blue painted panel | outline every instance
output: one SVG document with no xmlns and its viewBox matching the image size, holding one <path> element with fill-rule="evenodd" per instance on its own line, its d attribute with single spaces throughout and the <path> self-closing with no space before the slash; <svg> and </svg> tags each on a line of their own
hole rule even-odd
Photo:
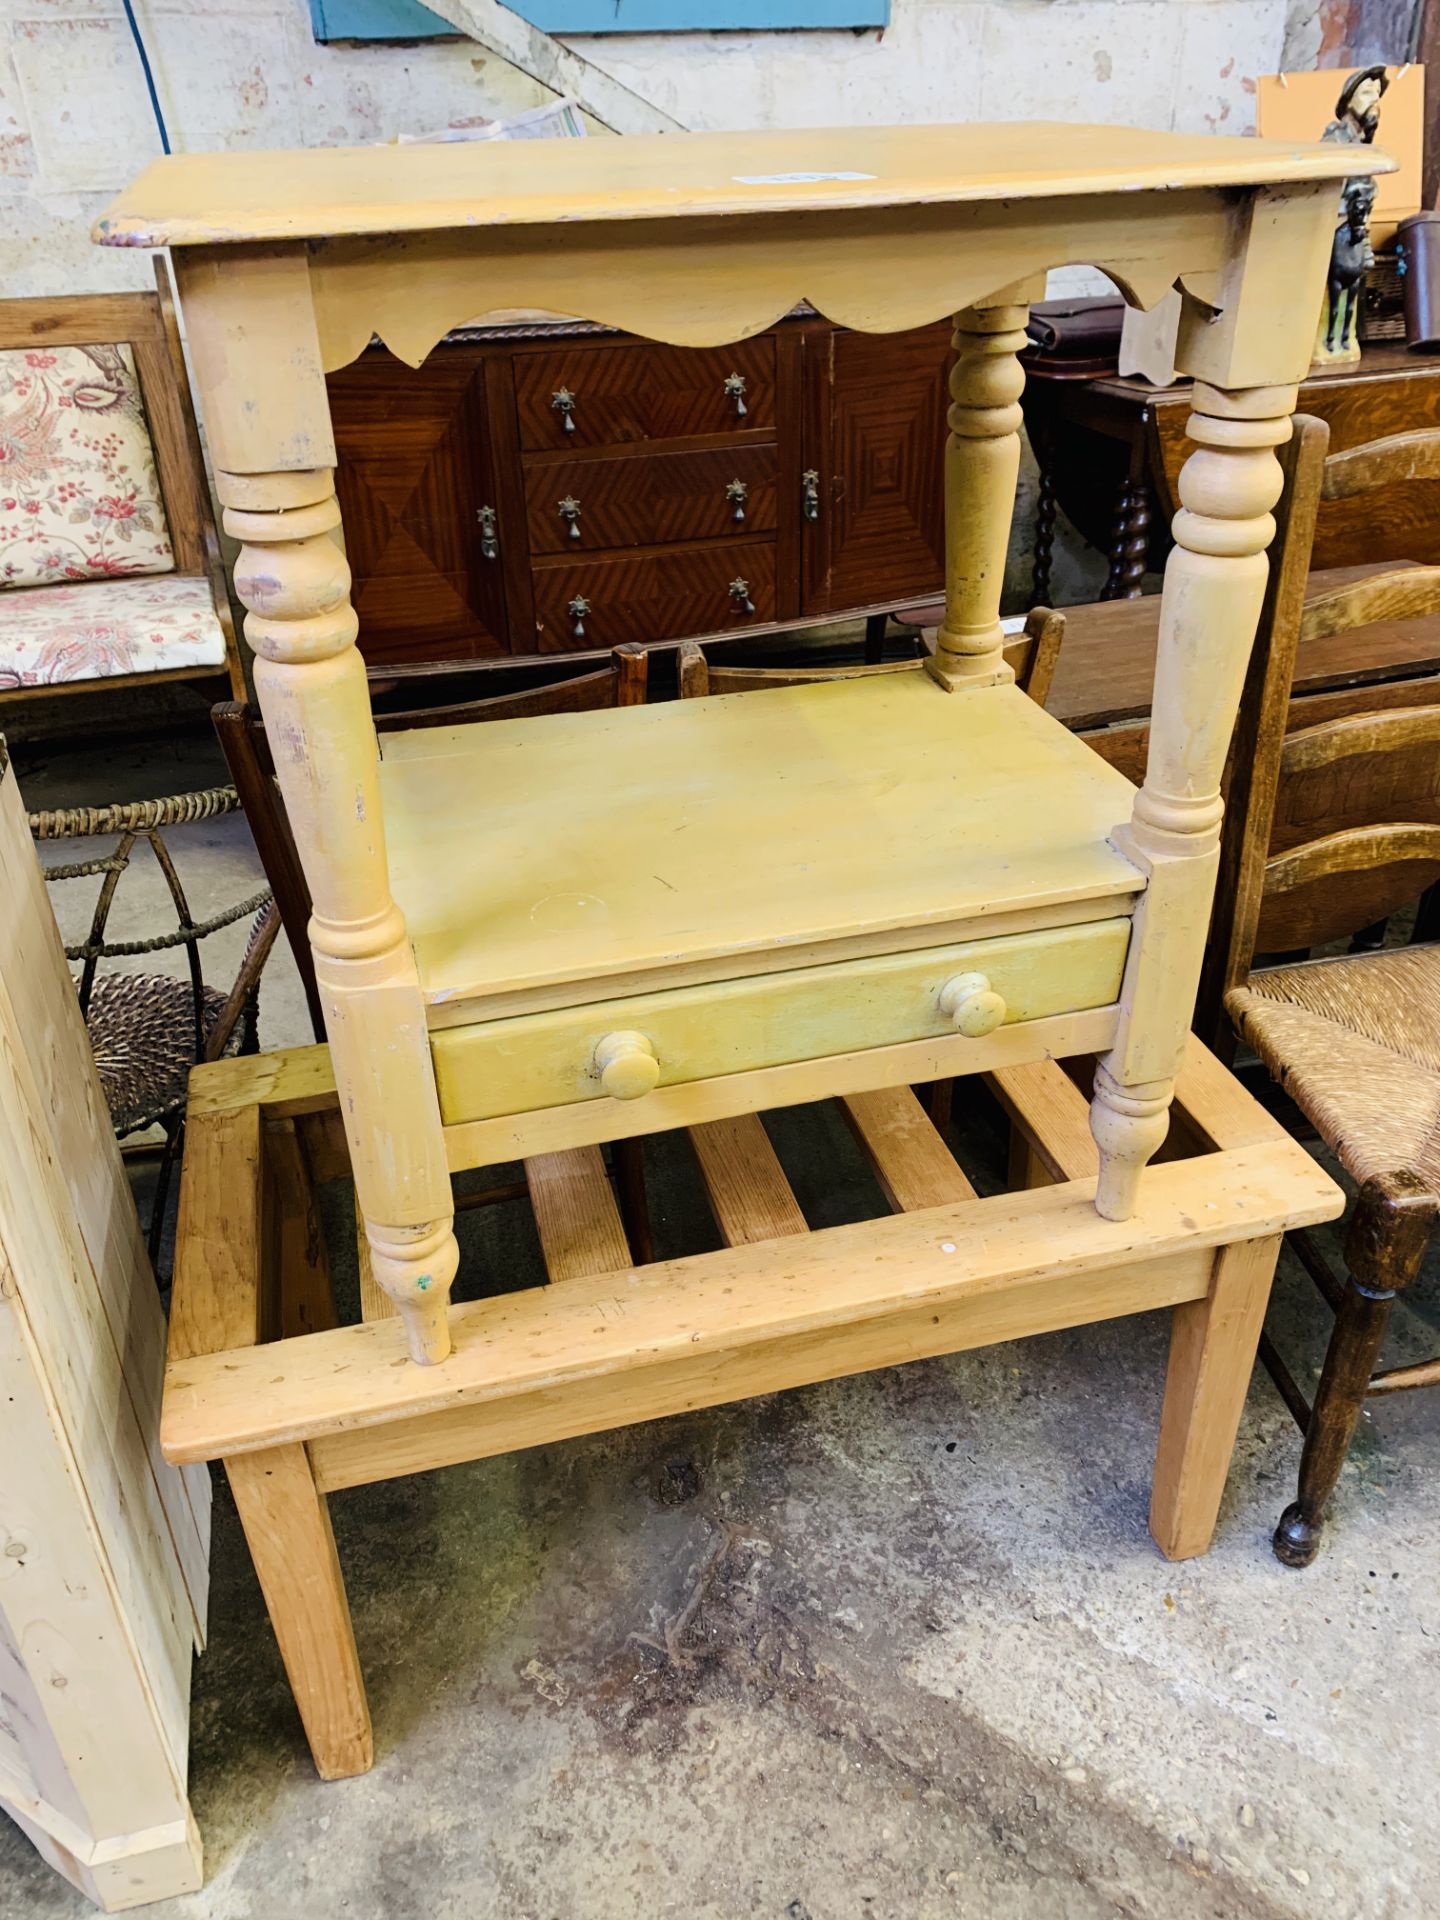
<svg viewBox="0 0 1440 1920">
<path fill-rule="evenodd" d="M 890 20 L 890 0 L 507 0 L 513 11 L 543 31 L 559 35 L 646 32 L 884 27 Z M 315 38 L 319 41 L 350 39 L 374 41 L 405 40 L 453 35 L 457 29 L 413 0 L 309 0 Z"/>
<path fill-rule="evenodd" d="M 559 35 L 640 32 L 882 27 L 890 21 L 890 0 L 505 0 L 510 8 L 542 30 Z"/>
<path fill-rule="evenodd" d="M 458 35 L 455 27 L 414 0 L 309 0 L 314 38 L 320 42 L 351 39 L 369 41 L 409 40 Z"/>
</svg>

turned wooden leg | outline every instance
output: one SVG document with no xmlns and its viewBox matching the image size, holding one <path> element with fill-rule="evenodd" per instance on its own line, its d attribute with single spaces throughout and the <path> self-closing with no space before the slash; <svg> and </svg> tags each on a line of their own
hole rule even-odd
<svg viewBox="0 0 1440 1920">
<path fill-rule="evenodd" d="M 1204 1553 L 1210 1545 L 1249 1384 L 1281 1242 L 1279 1235 L 1218 1249 L 1208 1296 L 1173 1309 L 1170 1351 L 1150 1511 L 1151 1533 L 1167 1558 L 1182 1559 Z"/>
<path fill-rule="evenodd" d="M 1004 638 L 999 613 L 1019 466 L 1024 373 L 1017 356 L 1026 345 L 1027 304 L 1007 304 L 968 309 L 957 316 L 954 343 L 957 355 L 950 377 L 949 437 L 945 455 L 946 609 L 928 669 L 937 680 L 949 688 L 991 685 L 1014 678 L 1003 659 Z"/>
<path fill-rule="evenodd" d="M 1118 597 L 1118 584 L 1122 566 L 1131 499 L 1131 484 L 1128 473 L 1121 482 L 1116 498 L 1107 551 L 1107 577 L 1098 597 L 1103 601 L 1109 601 Z"/>
<path fill-rule="evenodd" d="M 1052 469 L 1047 458 L 1038 457 L 1038 488 L 1033 548 L 1031 603 L 1037 606 L 1049 606 L 1052 578 L 1054 538 L 1057 514 L 1057 502 Z"/>
<path fill-rule="evenodd" d="M 366 1772 L 374 1762 L 371 1724 L 343 1581 L 324 1495 L 316 1488 L 305 1447 L 293 1444 L 225 1459 L 226 1470 L 318 1774 L 328 1780 Z"/>
<path fill-rule="evenodd" d="M 1266 554 L 1283 477 L 1273 449 L 1288 439 L 1296 387 L 1280 386 L 1229 392 L 1197 381 L 1188 433 L 1195 446 L 1181 471 L 1174 546 L 1165 575 L 1146 775 L 1129 822 L 1113 834 L 1114 844 L 1146 874 L 1147 888 L 1135 915 L 1115 1045 L 1097 1066 L 1090 1125 L 1101 1154 L 1096 1210 L 1109 1219 L 1127 1219 L 1136 1208 L 1141 1171 L 1165 1137 L 1169 1104 L 1195 1002 L 1218 860 L 1221 816 L 1220 781 L 1268 574 Z"/>
<path fill-rule="evenodd" d="M 1272 1542 L 1277 1557 L 1292 1568 L 1310 1565 L 1319 1549 L 1326 1506 L 1336 1484 L 1351 1443 L 1397 1293 L 1413 1282 L 1432 1234 L 1440 1205 L 1431 1187 L 1408 1171 L 1371 1179 L 1361 1188 L 1345 1241 L 1348 1276 L 1306 1431 L 1299 1476 L 1298 1496 L 1281 1517 Z"/>
<path fill-rule="evenodd" d="M 1114 599 L 1132 599 L 1141 596 L 1148 557 L 1151 516 L 1150 492 L 1143 480 L 1132 480 L 1129 487 L 1126 511 L 1119 531 L 1118 562 L 1116 569 Z"/>
<path fill-rule="evenodd" d="M 390 895 L 378 782 L 378 754 L 349 592 L 350 574 L 337 539 L 340 517 L 329 470 L 238 474 L 220 470 L 216 477 L 228 531 L 240 542 L 234 581 L 248 612 L 244 631 L 256 655 L 255 682 L 283 795 L 314 905 L 309 937 L 375 1280 L 397 1304 L 413 1359 L 434 1363 L 449 1353 L 448 1295 L 458 1262 L 449 1178 L 422 998 L 403 920 Z"/>
</svg>

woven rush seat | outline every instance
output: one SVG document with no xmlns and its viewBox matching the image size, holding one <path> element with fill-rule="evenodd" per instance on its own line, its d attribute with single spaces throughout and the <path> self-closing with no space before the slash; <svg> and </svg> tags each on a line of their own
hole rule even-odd
<svg viewBox="0 0 1440 1920">
<path fill-rule="evenodd" d="M 118 1134 L 137 1130 L 174 1111 L 183 1102 L 188 1077 L 226 1005 L 226 995 L 210 987 L 202 988 L 202 1045 L 196 1049 L 194 988 L 188 977 L 107 974 L 95 978 L 86 1023 L 107 1106 Z M 245 1037 L 243 1023 L 237 1023 L 223 1052 L 237 1054 Z"/>
<path fill-rule="evenodd" d="M 1240 1032 L 1357 1182 L 1405 1168 L 1440 1189 L 1440 946 L 1423 946 L 1312 961 L 1258 972 L 1226 995 L 1225 1005 Z"/>
</svg>

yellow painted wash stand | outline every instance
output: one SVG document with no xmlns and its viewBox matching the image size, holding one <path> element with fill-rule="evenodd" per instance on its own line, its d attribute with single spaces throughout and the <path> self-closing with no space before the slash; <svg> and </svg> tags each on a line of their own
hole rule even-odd
<svg viewBox="0 0 1440 1920">
<path fill-rule="evenodd" d="M 186 157 L 159 160 L 96 226 L 102 244 L 171 248 L 182 307 L 269 737 L 313 903 L 312 944 L 372 1280 L 397 1310 L 415 1367 L 401 1366 L 393 1321 L 347 1358 L 346 1411 L 241 1422 L 208 1443 L 192 1345 L 184 1377 L 189 1456 L 300 1451 L 322 1432 L 414 1418 L 509 1365 L 496 1325 L 474 1307 L 450 1317 L 454 1171 L 929 1079 L 1097 1055 L 1090 1118 L 1100 1169 L 1047 1244 L 1059 1271 L 1140 1260 L 1175 1241 L 1174 1196 L 1142 1172 L 1164 1138 L 1196 985 L 1216 868 L 1222 765 L 1263 593 L 1284 444 L 1328 262 L 1339 180 L 1356 167 L 1390 169 L 1371 149 L 1010 124 Z M 839 325 L 885 333 L 957 315 L 946 458 L 947 592 L 935 656 L 916 672 L 638 708 L 393 734 L 377 749 L 339 532 L 325 376 L 379 339 L 417 367 L 448 330 L 496 308 L 547 308 L 678 345 L 713 346 L 758 334 L 803 298 Z M 999 606 L 1019 457 L 1024 321 L 1049 267 L 1097 265 L 1140 307 L 1182 289 L 1178 367 L 1197 384 L 1162 614 L 1147 774 L 1138 793 L 1018 692 L 1003 659 Z M 1263 1195 L 1215 1168 L 1224 1233 L 1196 1219 L 1197 1246 L 1243 1241 L 1318 1203 L 1271 1168 Z M 901 1257 L 913 1288 L 953 1285 L 951 1207 L 927 1256 L 923 1212 L 875 1224 L 877 1265 Z M 883 1307 L 857 1283 L 830 1318 L 872 1319 Z M 1215 1499 L 1235 1428 L 1207 1440 Z M 296 1360 L 320 1406 L 324 1362 Z M 765 1385 L 817 1375 L 776 1362 Z M 824 1304 L 826 1272 L 813 1262 L 804 1282 Z M 1226 1365 L 1249 1366 L 1227 1330 Z"/>
</svg>

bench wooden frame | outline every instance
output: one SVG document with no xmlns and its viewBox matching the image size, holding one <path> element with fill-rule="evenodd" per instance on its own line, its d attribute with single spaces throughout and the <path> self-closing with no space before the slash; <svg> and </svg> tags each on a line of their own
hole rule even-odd
<svg viewBox="0 0 1440 1920">
<path fill-rule="evenodd" d="M 1336 1217 L 1344 1201 L 1331 1180 L 1194 1040 L 1178 1088 L 1168 1159 L 1149 1176 L 1135 1218 L 1112 1223 L 1093 1209 L 1097 1162 L 1084 1095 L 1054 1061 L 997 1067 L 988 1080 L 1013 1120 L 1012 1192 L 980 1198 L 908 1088 L 852 1093 L 841 1103 L 893 1215 L 810 1234 L 759 1118 L 750 1112 L 689 1127 L 702 1181 L 725 1245 L 721 1250 L 634 1268 L 598 1145 L 581 1145 L 527 1159 L 524 1171 L 551 1284 L 451 1309 L 454 1354 L 443 1368 L 412 1367 L 392 1301 L 361 1268 L 363 1323 L 336 1327 L 314 1194 L 316 1182 L 347 1175 L 350 1162 L 324 1047 L 201 1066 L 192 1077 L 162 1434 L 173 1461 L 224 1460 L 318 1771 L 328 1779 L 365 1771 L 374 1759 L 368 1708 L 325 1500 L 337 1490 L 835 1377 L 1164 1306 L 1176 1309 L 1150 1516 L 1155 1541 L 1173 1559 L 1204 1552 L 1213 1531 L 1283 1230 Z"/>
</svg>

